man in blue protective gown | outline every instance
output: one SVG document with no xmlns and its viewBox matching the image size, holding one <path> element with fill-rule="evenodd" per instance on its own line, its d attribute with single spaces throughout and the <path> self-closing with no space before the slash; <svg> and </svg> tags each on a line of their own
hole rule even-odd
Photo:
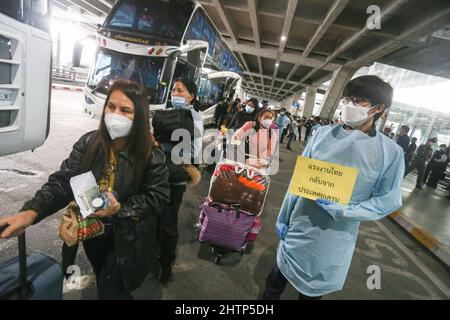
<svg viewBox="0 0 450 320">
<path fill-rule="evenodd" d="M 350 81 L 344 88 L 343 97 L 342 124 L 320 127 L 312 137 L 303 152 L 303 156 L 359 169 L 359 171 L 349 205 L 345 206 L 322 199 L 314 201 L 287 193 L 283 202 L 276 224 L 276 230 L 281 240 L 277 252 L 277 265 L 268 275 L 263 299 L 279 299 L 289 281 L 299 293 L 299 299 L 319 299 L 324 295 L 342 289 L 350 266 L 361 221 L 372 221 L 381 219 L 402 206 L 402 194 L 401 190 L 404 171 L 404 159 L 403 150 L 393 141 L 375 129 L 375 123 L 390 105 L 392 100 L 393 90 L 391 86 L 376 76 L 361 76 Z"/>
</svg>

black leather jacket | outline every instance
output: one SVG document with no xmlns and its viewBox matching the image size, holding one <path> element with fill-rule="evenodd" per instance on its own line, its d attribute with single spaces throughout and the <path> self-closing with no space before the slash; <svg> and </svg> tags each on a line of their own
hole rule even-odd
<svg viewBox="0 0 450 320">
<path fill-rule="evenodd" d="M 124 151 L 117 156 L 115 184 L 114 189 L 117 193 L 121 207 L 118 213 L 112 217 L 112 223 L 117 260 L 120 267 L 125 289 L 130 291 L 138 288 L 148 274 L 156 275 L 159 268 L 157 242 L 157 220 L 159 215 L 163 213 L 169 201 L 170 191 L 168 180 L 168 170 L 165 163 L 165 156 L 161 150 L 153 148 L 152 155 L 146 167 L 143 180 L 139 188 L 134 185 L 134 173 L 132 165 L 133 159 Z M 82 136 L 75 144 L 69 158 L 62 162 L 60 170 L 50 175 L 47 183 L 43 185 L 41 189 L 36 192 L 34 198 L 24 204 L 22 210 L 33 209 L 39 214 L 34 223 L 38 222 L 68 205 L 74 198 L 70 185 L 70 178 L 86 171 L 82 169 L 82 160 L 87 150 L 89 140 L 96 132 L 92 131 Z M 102 161 L 95 161 L 91 169 L 98 182 L 103 172 Z M 99 157 L 103 158 L 103 151 Z"/>
</svg>

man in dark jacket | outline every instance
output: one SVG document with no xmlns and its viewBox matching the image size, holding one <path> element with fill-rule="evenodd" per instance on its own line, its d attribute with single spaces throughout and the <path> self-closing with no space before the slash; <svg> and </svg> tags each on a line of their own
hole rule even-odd
<svg viewBox="0 0 450 320">
<path fill-rule="evenodd" d="M 429 163 L 427 164 L 423 182 L 427 184 L 429 187 L 436 188 L 439 180 L 441 180 L 444 173 L 446 169 L 448 164 L 447 159 L 448 161 L 448 153 L 446 144 L 441 144 L 439 150 L 435 151 Z"/>
<path fill-rule="evenodd" d="M 408 168 L 410 162 L 412 158 L 414 153 L 417 148 L 416 141 L 417 143 L 417 138 L 413 137 L 412 139 L 411 137 L 411 142 L 409 145 L 407 150 L 405 154 L 405 168 Z"/>
<path fill-rule="evenodd" d="M 406 154 L 410 141 L 410 139 L 408 135 L 408 133 L 410 129 L 408 126 L 404 125 L 400 127 L 399 132 L 399 136 L 397 140 L 397 144 L 402 148 L 405 154 Z"/>
<path fill-rule="evenodd" d="M 435 140 L 433 139 L 428 139 L 426 144 L 420 145 L 417 151 L 416 157 L 414 158 L 409 166 L 405 172 L 404 176 L 408 175 L 412 171 L 417 168 L 418 172 L 418 175 L 416 184 L 416 188 L 422 189 L 422 183 L 425 171 L 425 164 L 431 157 L 433 151 L 431 147 Z"/>
<path fill-rule="evenodd" d="M 306 121 L 304 125 L 306 129 L 305 137 L 305 141 L 307 140 L 310 134 L 312 128 L 315 124 L 314 117 L 312 116 L 311 118 Z"/>
</svg>

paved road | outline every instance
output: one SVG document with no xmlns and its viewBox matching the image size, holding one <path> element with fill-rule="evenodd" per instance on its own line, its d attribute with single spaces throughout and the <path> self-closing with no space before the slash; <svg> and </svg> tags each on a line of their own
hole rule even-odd
<svg viewBox="0 0 450 320">
<path fill-rule="evenodd" d="M 174 281 L 164 288 L 149 282 L 145 284 L 139 294 L 156 294 L 162 290 L 162 299 L 257 299 L 261 296 L 266 275 L 274 265 L 276 248 L 278 243 L 274 228 L 274 222 L 288 185 L 296 157 L 301 148 L 297 142 L 293 152 L 288 153 L 282 144 L 280 172 L 272 180 L 268 197 L 262 217 L 262 231 L 251 253 L 239 259 L 239 255 L 232 255 L 220 266 L 214 264 L 210 248 L 196 241 L 192 228 L 198 216 L 200 199 L 207 195 L 210 177 L 206 172 L 200 185 L 186 193 L 182 205 L 179 225 L 180 237 L 177 263 L 174 268 Z M 450 299 L 450 271 L 425 249 L 389 219 L 376 222 L 362 223 L 356 249 L 344 290 L 328 295 L 323 299 Z M 25 200 L 29 199 L 68 155 L 74 142 L 84 133 L 97 127 L 98 120 L 87 118 L 81 115 L 82 93 L 53 90 L 52 96 L 52 114 L 51 133 L 45 144 L 33 152 L 27 152 L 0 158 L 0 215 L 17 212 Z M 27 230 L 27 245 L 29 252 L 41 251 L 59 261 L 62 242 L 57 235 L 60 212 Z M 76 262 L 82 273 L 81 290 L 71 290 L 65 286 L 65 299 L 96 299 L 92 269 L 81 249 Z M 0 240 L 0 261 L 16 255 L 16 240 Z M 368 279 L 376 267 L 380 268 L 381 289 L 369 289 L 367 285 Z M 297 295 L 293 287 L 288 287 L 282 299 L 296 299 Z"/>
</svg>

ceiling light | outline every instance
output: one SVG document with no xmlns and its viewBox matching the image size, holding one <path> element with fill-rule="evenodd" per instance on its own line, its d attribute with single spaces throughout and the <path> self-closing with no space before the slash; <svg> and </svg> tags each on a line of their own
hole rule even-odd
<svg viewBox="0 0 450 320">
<path fill-rule="evenodd" d="M 286 41 L 287 39 L 287 37 L 285 36 L 281 36 L 281 41 Z"/>
<path fill-rule="evenodd" d="M 279 63 L 276 63 L 275 66 L 278 67 L 279 67 Z"/>
</svg>

